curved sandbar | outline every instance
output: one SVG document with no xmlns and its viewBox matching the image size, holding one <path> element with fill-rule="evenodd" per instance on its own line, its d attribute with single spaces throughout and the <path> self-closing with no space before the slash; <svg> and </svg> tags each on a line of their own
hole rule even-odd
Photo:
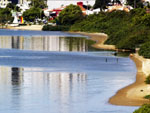
<svg viewBox="0 0 150 113">
<path fill-rule="evenodd" d="M 144 83 L 146 76 L 143 72 L 142 69 L 142 61 L 138 58 L 139 57 L 134 55 L 130 57 L 135 63 L 136 64 L 137 72 L 136 79 L 135 83 L 132 84 L 118 91 L 114 96 L 109 99 L 109 103 L 116 105 L 134 106 L 140 106 L 146 103 L 150 103 L 149 102 L 148 100 L 143 98 L 144 96 L 149 94 L 150 92 L 150 85 L 147 85 Z"/>
<path fill-rule="evenodd" d="M 116 50 L 115 46 L 113 45 L 107 45 L 103 43 L 108 39 L 108 36 L 106 34 L 102 33 L 93 33 L 79 32 L 72 32 L 70 33 L 75 33 L 87 36 L 89 36 L 91 40 L 95 41 L 97 42 L 93 45 L 92 46 L 99 49 L 112 50 Z"/>
<path fill-rule="evenodd" d="M 118 91 L 114 96 L 109 99 L 109 103 L 113 104 L 114 105 L 134 106 L 139 106 L 149 102 L 148 100 L 143 98 L 146 95 L 150 94 L 150 85 L 146 85 L 144 81 L 145 81 L 146 76 L 143 72 L 143 60 L 145 60 L 144 58 L 142 59 L 137 55 L 133 55 L 129 57 L 135 62 L 137 70 L 136 80 L 135 83 L 132 84 Z M 114 45 L 104 45 L 104 43 L 107 39 L 108 36 L 106 34 L 100 33 L 91 33 L 77 32 L 77 33 L 91 37 L 91 40 L 97 41 L 95 42 L 97 43 L 92 46 L 100 49 L 113 50 L 117 50 Z M 120 51 L 122 51 L 121 49 Z"/>
</svg>

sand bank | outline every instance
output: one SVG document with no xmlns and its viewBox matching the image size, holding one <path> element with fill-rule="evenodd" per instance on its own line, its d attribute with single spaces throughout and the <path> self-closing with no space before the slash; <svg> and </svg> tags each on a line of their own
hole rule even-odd
<svg viewBox="0 0 150 113">
<path fill-rule="evenodd" d="M 12 29 L 23 30 L 32 30 L 41 31 L 43 27 L 43 25 L 31 25 L 29 26 L 21 26 L 13 27 L 9 26 L 8 29 Z"/>
<path fill-rule="evenodd" d="M 150 103 L 149 102 L 148 100 L 143 98 L 146 95 L 150 94 L 150 85 L 147 85 L 144 83 L 146 76 L 143 72 L 142 69 L 142 61 L 138 55 L 134 55 L 130 58 L 135 62 L 137 70 L 136 80 L 135 83 L 132 84 L 118 91 L 114 96 L 110 98 L 109 103 L 116 105 L 134 106 L 140 106 L 146 103 Z"/>
<path fill-rule="evenodd" d="M 147 74 L 150 73 L 150 60 L 146 59 L 145 59 L 137 54 L 135 54 L 131 57 L 130 57 L 135 63 L 136 64 L 137 72 L 136 79 L 135 83 L 132 84 L 118 91 L 114 96 L 109 99 L 109 103 L 116 105 L 134 106 L 140 106 L 146 103 L 150 103 L 149 102 L 148 100 L 143 98 L 146 95 L 150 94 L 150 85 L 146 85 L 145 82 L 144 83 Z M 111 50 L 117 50 L 114 45 L 106 45 L 103 43 L 107 40 L 108 36 L 106 34 L 100 33 L 87 33 L 79 32 L 79 34 L 85 35 L 91 37 L 92 40 L 96 41 L 96 44 L 93 45 L 93 47 L 102 49 Z"/>
<path fill-rule="evenodd" d="M 93 45 L 92 46 L 99 49 L 112 50 L 116 50 L 116 49 L 114 45 L 107 45 L 103 43 L 108 39 L 108 36 L 106 34 L 102 33 L 93 33 L 79 32 L 72 32 L 75 33 L 83 35 L 88 36 L 89 36 L 91 40 L 95 41 L 97 42 Z"/>
</svg>

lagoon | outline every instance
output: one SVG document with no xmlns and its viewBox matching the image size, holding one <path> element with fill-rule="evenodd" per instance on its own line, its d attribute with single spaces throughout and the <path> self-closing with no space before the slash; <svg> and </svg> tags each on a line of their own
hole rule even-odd
<svg viewBox="0 0 150 113">
<path fill-rule="evenodd" d="M 121 57 L 112 55 L 115 52 L 107 51 L 99 51 L 94 49 L 90 47 L 91 42 L 81 36 L 74 35 L 62 32 L 54 32 L 32 31 L 26 31 L 0 30 L 1 35 L 0 38 L 0 94 L 0 113 L 131 113 L 138 107 L 116 106 L 112 105 L 108 103 L 108 99 L 116 93 L 116 91 L 134 82 L 136 74 L 136 68 L 134 62 L 127 57 Z"/>
</svg>

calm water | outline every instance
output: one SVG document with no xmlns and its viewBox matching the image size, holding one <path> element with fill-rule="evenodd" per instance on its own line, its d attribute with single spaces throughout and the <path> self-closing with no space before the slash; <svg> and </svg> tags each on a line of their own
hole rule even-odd
<svg viewBox="0 0 150 113">
<path fill-rule="evenodd" d="M 108 99 L 119 89 L 135 81 L 136 68 L 133 62 L 129 58 L 117 57 L 113 56 L 113 52 L 101 51 L 94 51 L 89 45 L 90 42 L 83 38 L 70 38 L 73 37 L 69 34 L 69 37 L 65 38 L 63 37 L 68 35 L 68 34 L 60 32 L 38 32 L 38 34 L 36 37 L 31 31 L 12 31 L 4 30 L 8 34 L 14 36 L 6 36 L 5 33 L 0 30 L 0 32 L 4 33 L 0 38 L 0 95 L 0 113 L 132 113 L 137 107 L 132 107 L 116 106 L 108 104 Z M 20 36 L 15 35 L 17 32 Z M 40 34 L 44 36 L 37 36 Z M 21 33 L 24 32 L 25 36 Z M 57 36 L 60 34 L 62 36 Z M 52 35 L 50 36 L 45 36 L 47 35 Z"/>
</svg>

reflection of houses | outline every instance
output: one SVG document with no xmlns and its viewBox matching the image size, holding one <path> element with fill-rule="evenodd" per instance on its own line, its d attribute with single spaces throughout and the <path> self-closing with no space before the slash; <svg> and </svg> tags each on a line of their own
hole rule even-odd
<svg viewBox="0 0 150 113">
<path fill-rule="evenodd" d="M 0 67 L 0 81 L 1 87 L 3 85 L 7 85 L 5 86 L 10 85 L 18 85 L 22 83 L 23 72 L 23 68 L 19 68 L 15 67 L 17 68 L 13 67 L 15 68 L 7 67 Z"/>
<path fill-rule="evenodd" d="M 75 73 L 55 72 L 45 72 L 45 70 L 41 69 L 22 68 L 0 67 L 0 75 L 1 95 L 1 101 L 7 102 L 3 104 L 8 108 L 21 108 L 21 110 L 25 110 L 20 107 L 28 106 L 26 107 L 29 109 L 31 108 L 29 104 L 31 103 L 35 108 L 38 104 L 38 106 L 42 105 L 42 107 L 45 106 L 51 109 L 52 105 L 60 106 L 57 113 L 70 113 L 69 108 L 65 106 L 70 104 L 74 101 L 76 101 L 80 93 L 81 93 L 80 98 L 84 99 L 87 97 L 83 94 L 85 94 L 87 89 L 86 90 L 87 75 L 84 73 Z M 54 109 L 57 111 L 57 108 Z M 58 111 L 61 110 L 61 112 Z"/>
<path fill-rule="evenodd" d="M 21 49 L 30 50 L 53 51 L 88 51 L 85 49 L 89 49 L 87 48 L 86 39 L 82 38 L 65 37 L 53 36 L 49 36 L 41 37 L 43 36 L 35 37 L 25 37 L 19 36 L 21 37 L 17 36 L 9 37 L 9 36 L 7 37 L 3 36 L 5 37 L 0 37 L 0 48 L 8 48 Z"/>
<path fill-rule="evenodd" d="M 21 68 L 13 67 L 12 69 L 11 67 L 12 78 L 11 79 L 12 85 L 17 85 L 21 84 L 23 76 L 23 68 Z"/>
</svg>

